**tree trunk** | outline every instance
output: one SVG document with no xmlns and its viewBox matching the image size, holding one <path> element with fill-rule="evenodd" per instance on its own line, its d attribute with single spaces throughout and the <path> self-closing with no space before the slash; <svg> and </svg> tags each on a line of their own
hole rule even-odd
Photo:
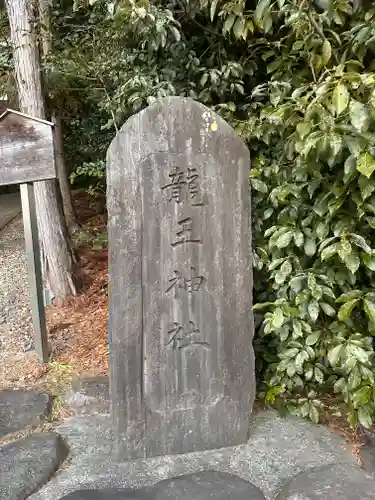
<svg viewBox="0 0 375 500">
<path fill-rule="evenodd" d="M 74 274 L 75 263 L 64 218 L 58 202 L 58 194 L 56 180 L 35 183 L 35 193 L 38 218 L 39 237 L 41 242 L 42 263 L 44 274 L 52 292 L 57 299 L 76 293 Z M 45 108 L 42 89 L 42 82 L 37 39 L 35 29 L 35 17 L 30 0 L 6 0 L 6 5 L 10 26 L 13 48 L 15 72 L 19 101 L 20 111 L 35 117 L 45 119 Z"/>
<path fill-rule="evenodd" d="M 72 234 L 76 231 L 78 227 L 73 206 L 67 171 L 64 154 L 64 150 L 62 130 L 62 125 L 60 117 L 52 114 L 51 119 L 55 126 L 55 156 L 56 166 L 61 194 L 64 213 L 69 233 Z M 42 28 L 42 59 L 45 58 L 52 49 L 51 20 L 51 0 L 39 0 L 39 7 L 40 21 Z"/>
<path fill-rule="evenodd" d="M 56 168 L 59 180 L 59 184 L 62 200 L 64 214 L 69 233 L 72 234 L 78 229 L 78 225 L 76 221 L 76 217 L 72 200 L 67 171 L 65 160 L 64 151 L 61 119 L 56 115 L 52 114 L 51 119 L 55 126 L 55 154 Z"/>
</svg>

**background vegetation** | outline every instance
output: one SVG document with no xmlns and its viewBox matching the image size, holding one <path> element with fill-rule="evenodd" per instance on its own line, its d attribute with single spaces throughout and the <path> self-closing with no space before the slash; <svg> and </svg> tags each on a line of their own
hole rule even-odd
<svg viewBox="0 0 375 500">
<path fill-rule="evenodd" d="M 252 152 L 253 166 L 250 177 L 253 200 L 253 234 L 254 280 L 258 330 L 255 344 L 261 389 L 266 401 L 317 422 L 322 407 L 328 403 L 346 408 L 351 425 L 370 426 L 375 413 L 374 362 L 375 292 L 375 2 L 364 0 L 171 0 L 149 1 L 62 0 L 53 2 L 52 30 L 53 48 L 46 63 L 48 108 L 62 115 L 67 158 L 71 171 L 71 181 L 89 186 L 92 191 L 105 189 L 105 151 L 116 131 L 128 117 L 156 99 L 169 95 L 190 96 L 213 108 L 227 120 L 247 142 Z M 0 59 L 0 74 L 4 91 L 12 93 L 10 50 L 5 44 Z M 5 19 L 0 25 L 5 39 L 7 27 Z"/>
</svg>

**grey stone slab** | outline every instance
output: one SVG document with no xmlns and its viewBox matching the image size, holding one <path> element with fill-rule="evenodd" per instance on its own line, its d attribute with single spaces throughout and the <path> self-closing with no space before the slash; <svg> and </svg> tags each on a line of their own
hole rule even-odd
<svg viewBox="0 0 375 500">
<path fill-rule="evenodd" d="M 214 498 L 218 500 L 265 500 L 261 491 L 251 483 L 231 474 L 216 472 L 218 471 L 205 471 L 200 473 L 181 476 L 161 481 L 151 488 L 136 490 L 90 490 L 76 491 L 60 500 L 131 500 L 135 499 L 146 500 L 166 500 L 169 498 L 175 500 L 210 500 Z"/>
<path fill-rule="evenodd" d="M 43 434 L 34 434 L 9 444 L 0 447 L 0 500 L 23 500 L 43 485 L 58 468 L 67 455 L 68 450 L 60 436 L 54 433 L 47 433 Z"/>
<path fill-rule="evenodd" d="M 98 376 L 94 377 L 86 377 L 75 379 L 72 384 L 72 386 L 65 396 L 65 402 L 73 410 L 76 415 L 92 414 L 97 413 L 108 413 L 110 409 L 109 392 L 109 379 L 105 376 Z"/>
<path fill-rule="evenodd" d="M 8 434 L 19 431 L 30 425 L 35 426 L 39 424 L 44 420 L 50 416 L 52 404 L 52 400 L 49 394 L 37 392 L 32 390 L 28 391 L 22 390 L 19 391 L 9 390 L 0 391 L 0 439 Z"/>
<path fill-rule="evenodd" d="M 336 464 L 316 468 L 300 473 L 284 486 L 282 490 L 275 500 L 375 500 L 375 480 L 371 475 L 367 474 L 357 467 L 341 464 Z"/>
<path fill-rule="evenodd" d="M 251 223 L 249 181 L 250 157 L 247 147 L 226 122 L 206 107 L 190 99 L 174 97 L 164 99 L 129 119 L 119 132 L 108 150 L 107 193 L 109 244 L 109 291 L 111 383 L 115 435 L 119 454 L 126 459 L 174 453 L 182 453 L 245 443 L 249 433 L 249 419 L 255 395 L 252 300 L 251 240 Z"/>
<path fill-rule="evenodd" d="M 264 500 L 264 496 L 260 490 L 251 483 L 231 474 L 214 471 L 204 471 L 199 473 L 181 476 L 170 479 L 164 480 L 154 486 L 150 491 L 152 500 L 165 500 L 169 499 L 178 500 L 208 500 L 214 498 L 217 500 Z"/>
<path fill-rule="evenodd" d="M 293 418 L 282 419 L 274 411 L 265 411 L 252 416 L 249 441 L 244 445 L 192 453 L 162 456 L 121 462 L 117 461 L 111 445 L 111 416 L 103 415 L 71 418 L 56 429 L 69 444 L 71 460 L 69 466 L 58 472 L 46 486 L 36 494 L 32 496 L 32 500 L 49 500 L 61 497 L 78 489 L 117 488 L 138 488 L 150 486 L 164 479 L 205 470 L 213 470 L 230 473 L 249 481 L 261 489 L 268 500 L 273 500 L 284 484 L 297 473 L 313 467 L 340 462 L 355 465 L 356 461 L 344 440 L 326 428 L 301 419 Z"/>
</svg>

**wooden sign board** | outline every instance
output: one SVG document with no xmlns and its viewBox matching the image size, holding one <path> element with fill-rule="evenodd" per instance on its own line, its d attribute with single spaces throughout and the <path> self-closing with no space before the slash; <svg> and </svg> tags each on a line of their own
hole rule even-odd
<svg viewBox="0 0 375 500">
<path fill-rule="evenodd" d="M 53 126 L 51 122 L 35 118 L 13 110 L 6 110 L 0 117 L 0 186 L 5 185 L 26 183 L 51 179 L 56 177 L 55 163 L 54 159 Z"/>
</svg>

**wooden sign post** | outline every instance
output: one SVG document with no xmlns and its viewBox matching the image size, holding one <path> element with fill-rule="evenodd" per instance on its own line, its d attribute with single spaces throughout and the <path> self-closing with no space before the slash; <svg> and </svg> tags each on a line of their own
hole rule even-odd
<svg viewBox="0 0 375 500">
<path fill-rule="evenodd" d="M 35 349 L 38 357 L 42 362 L 47 362 L 49 358 L 46 322 L 45 315 L 42 272 L 34 191 L 34 182 L 56 178 L 53 133 L 53 123 L 29 116 L 14 110 L 7 110 L 0 117 L 0 185 L 20 184 L 25 241 L 28 266 L 33 323 L 35 334 Z"/>
</svg>

